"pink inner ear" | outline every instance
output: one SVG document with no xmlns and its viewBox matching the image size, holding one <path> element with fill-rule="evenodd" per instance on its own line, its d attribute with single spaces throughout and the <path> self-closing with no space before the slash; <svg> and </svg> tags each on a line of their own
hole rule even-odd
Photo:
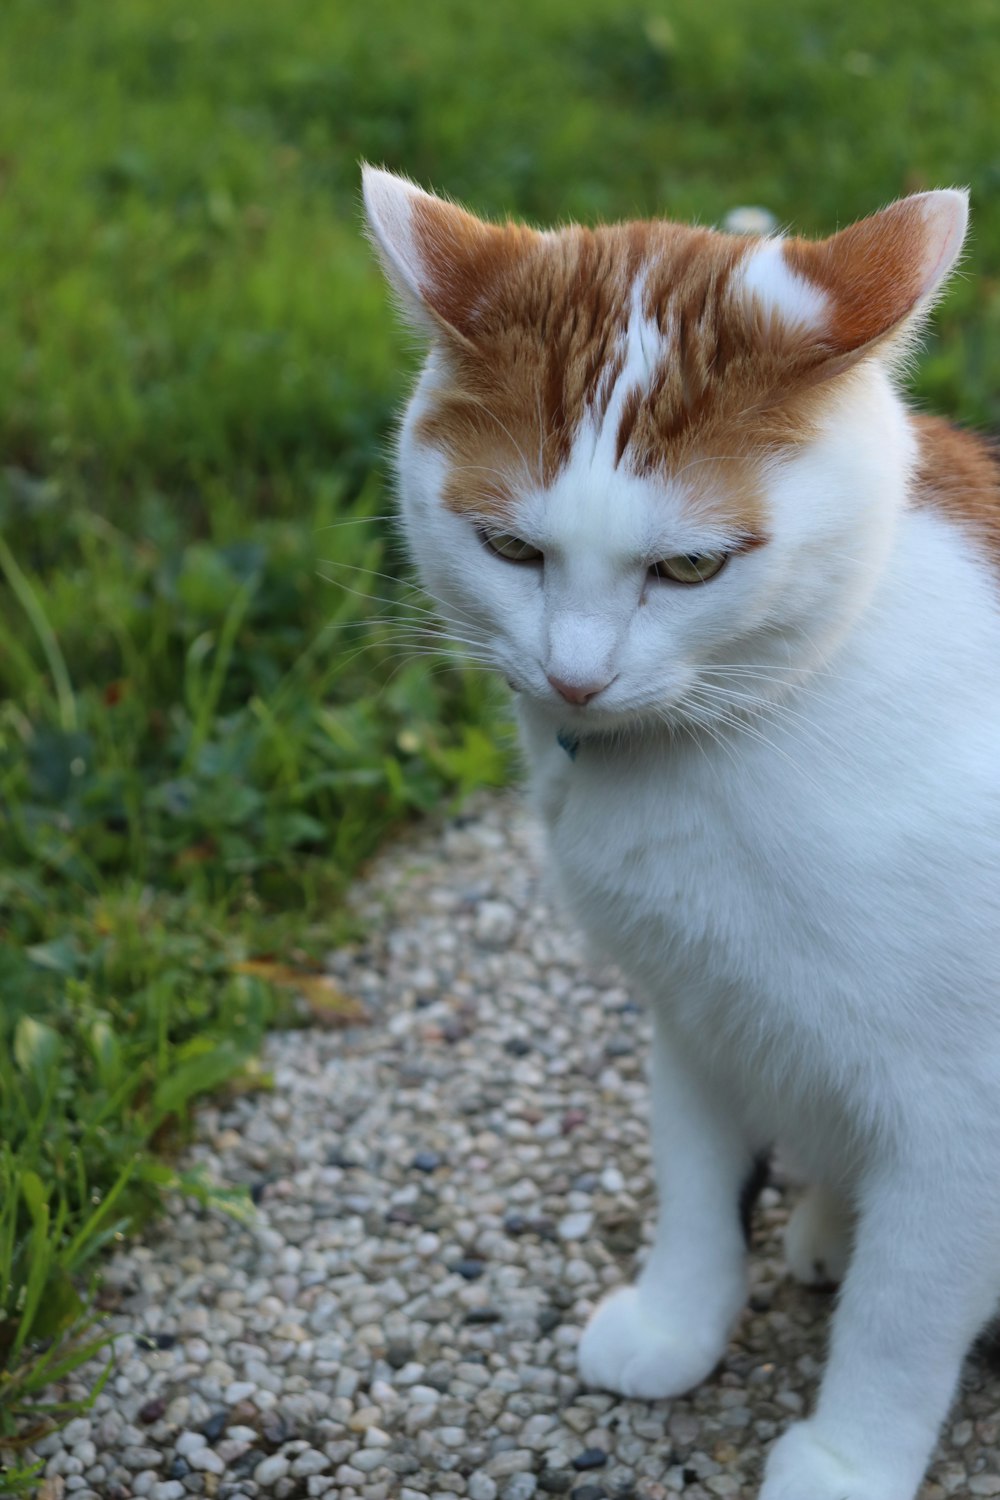
<svg viewBox="0 0 1000 1500">
<path fill-rule="evenodd" d="M 886 335 L 930 300 L 956 262 L 964 237 L 967 209 L 965 194 L 947 190 L 910 197 L 818 244 L 798 239 L 785 244 L 785 256 L 790 267 L 828 293 L 832 311 L 828 336 L 837 352 L 853 352 Z"/>
</svg>

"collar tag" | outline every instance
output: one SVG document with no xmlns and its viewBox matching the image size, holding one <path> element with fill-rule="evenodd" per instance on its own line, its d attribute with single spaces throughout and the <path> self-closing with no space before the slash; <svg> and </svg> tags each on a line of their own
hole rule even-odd
<svg viewBox="0 0 1000 1500">
<path fill-rule="evenodd" d="M 565 730 L 560 730 L 557 734 L 557 742 L 567 755 L 571 761 L 575 759 L 580 745 L 580 737 Z"/>
</svg>

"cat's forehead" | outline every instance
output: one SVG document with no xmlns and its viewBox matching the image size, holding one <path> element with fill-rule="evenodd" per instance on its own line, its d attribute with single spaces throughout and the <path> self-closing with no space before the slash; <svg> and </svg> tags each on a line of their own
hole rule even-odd
<svg viewBox="0 0 1000 1500">
<path fill-rule="evenodd" d="M 801 440 L 811 424 L 809 404 L 795 388 L 790 328 L 813 332 L 824 311 L 824 294 L 794 274 L 766 243 L 663 222 L 640 222 L 592 230 L 573 228 L 535 237 L 528 249 L 476 268 L 465 309 L 466 342 L 448 351 L 445 377 L 433 386 L 416 430 L 418 438 L 441 448 L 452 462 L 444 499 L 452 508 L 504 514 L 526 490 L 549 489 L 578 462 L 582 451 L 596 473 L 666 480 L 685 470 L 693 493 L 712 496 L 734 523 L 752 531 L 758 522 L 760 459 L 780 446 Z"/>
</svg>

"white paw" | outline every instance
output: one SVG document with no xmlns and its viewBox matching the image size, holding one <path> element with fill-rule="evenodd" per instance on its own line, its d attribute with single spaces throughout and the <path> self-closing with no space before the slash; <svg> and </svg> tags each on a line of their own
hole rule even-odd
<svg viewBox="0 0 1000 1500">
<path fill-rule="evenodd" d="M 793 1211 L 785 1232 L 784 1243 L 786 1262 L 795 1279 L 808 1286 L 828 1286 L 840 1283 L 846 1272 L 851 1246 L 851 1223 L 845 1210 L 824 1189 L 812 1188 L 804 1196 Z"/>
<path fill-rule="evenodd" d="M 907 1483 L 901 1485 L 893 1480 L 863 1472 L 828 1446 L 817 1436 L 812 1422 L 795 1423 L 772 1447 L 767 1463 L 759 1500 L 912 1500 L 915 1488 Z"/>
<path fill-rule="evenodd" d="M 706 1329 L 696 1330 L 689 1320 L 665 1320 L 662 1309 L 653 1309 L 649 1296 L 635 1286 L 615 1291 L 597 1307 L 582 1335 L 578 1350 L 578 1370 L 584 1383 L 629 1397 L 659 1399 L 681 1395 L 698 1385 L 711 1373 L 724 1353 L 727 1335 Z"/>
</svg>

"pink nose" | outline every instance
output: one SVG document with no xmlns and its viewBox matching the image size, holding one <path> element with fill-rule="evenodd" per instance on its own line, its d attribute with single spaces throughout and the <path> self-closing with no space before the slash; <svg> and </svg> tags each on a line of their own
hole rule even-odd
<svg viewBox="0 0 1000 1500">
<path fill-rule="evenodd" d="M 609 685 L 609 681 L 599 682 L 587 682 L 575 684 L 569 683 L 548 673 L 548 680 L 553 689 L 557 692 L 567 701 L 573 704 L 583 706 Z"/>
</svg>

